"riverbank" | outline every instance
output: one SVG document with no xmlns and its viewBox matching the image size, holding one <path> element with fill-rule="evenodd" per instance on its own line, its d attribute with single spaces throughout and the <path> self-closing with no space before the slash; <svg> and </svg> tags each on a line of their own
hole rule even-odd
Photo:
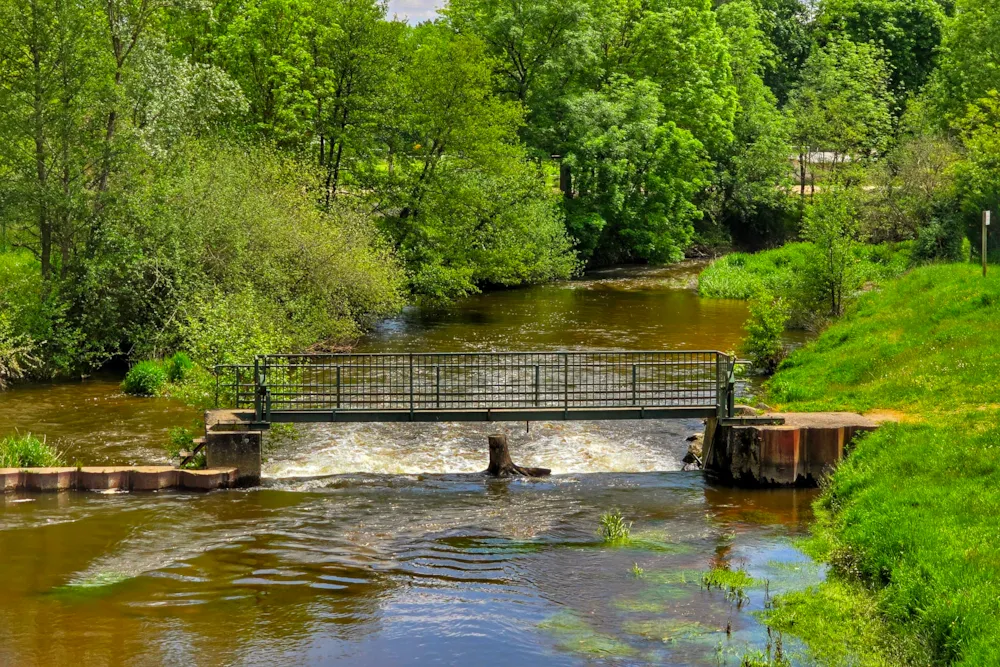
<svg viewBox="0 0 1000 667">
<path fill-rule="evenodd" d="M 833 475 L 816 507 L 818 518 L 809 547 L 813 555 L 831 564 L 829 581 L 813 589 L 781 598 L 769 621 L 777 628 L 804 638 L 819 659 L 831 663 L 1000 665 L 1000 599 L 996 594 L 1000 573 L 1000 553 L 995 519 L 1000 512 L 1000 359 L 996 346 L 1000 323 L 1000 276 L 983 279 L 976 266 L 957 264 L 921 267 L 861 298 L 847 315 L 810 344 L 792 353 L 768 384 L 769 399 L 784 411 L 842 410 L 877 413 L 895 420 L 857 443 L 856 449 Z"/>
<path fill-rule="evenodd" d="M 714 261 L 700 274 L 698 284 L 699 293 L 704 297 L 749 300 L 764 293 L 775 294 L 787 294 L 793 289 L 797 279 L 805 272 L 812 260 L 813 244 L 806 242 L 798 242 L 752 254 L 737 252 L 726 255 Z M 901 275 L 910 266 L 913 243 L 908 242 L 858 246 L 857 269 L 862 283 L 879 284 Z"/>
</svg>

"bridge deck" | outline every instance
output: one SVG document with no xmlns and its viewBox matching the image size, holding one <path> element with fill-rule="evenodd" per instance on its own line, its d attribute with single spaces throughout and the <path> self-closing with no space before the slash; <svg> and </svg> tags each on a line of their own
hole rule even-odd
<svg viewBox="0 0 1000 667">
<path fill-rule="evenodd" d="M 251 365 L 217 367 L 217 403 L 253 411 L 258 422 L 379 421 L 498 421 L 673 418 L 727 416 L 732 400 L 733 357 L 716 351 L 654 351 L 646 352 L 527 352 L 378 354 L 264 355 Z"/>
</svg>

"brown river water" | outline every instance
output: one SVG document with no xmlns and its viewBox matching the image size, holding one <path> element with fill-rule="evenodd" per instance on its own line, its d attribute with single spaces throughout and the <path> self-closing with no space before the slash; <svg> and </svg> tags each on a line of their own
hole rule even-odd
<svg viewBox="0 0 1000 667">
<path fill-rule="evenodd" d="M 687 436 L 702 429 L 698 421 L 622 421 L 506 424 L 516 462 L 553 468 L 551 479 L 490 481 L 477 474 L 486 464 L 486 437 L 498 424 L 346 424 L 299 427 L 295 434 L 269 438 L 262 488 L 210 493 L 103 494 L 81 493 L 0 495 L 0 559 L 5 585 L 0 608 L 0 665 L 52 664 L 643 665 L 737 665 L 744 654 L 764 648 L 767 636 L 755 615 L 773 594 L 818 582 L 824 574 L 792 545 L 810 521 L 813 491 L 728 489 L 706 482 L 700 473 L 681 471 Z M 452 351 L 552 349 L 735 349 L 747 311 L 744 303 L 701 299 L 693 289 L 698 265 L 671 268 L 610 270 L 577 281 L 476 296 L 443 313 L 408 309 L 359 343 L 360 351 Z M 21 387 L 0 395 L 0 436 L 15 430 L 43 435 L 71 460 L 92 463 L 165 463 L 162 445 L 171 426 L 189 424 L 198 414 L 168 399 L 136 399 L 120 395 L 115 377 L 96 377 L 83 382 Z M 768 585 L 750 587 L 743 605 L 701 585 L 701 574 L 716 564 L 743 569 Z M 610 547 L 598 535 L 600 514 L 618 508 L 632 524 L 632 542 Z M 795 656 L 800 647 L 785 637 L 784 648 Z"/>
</svg>

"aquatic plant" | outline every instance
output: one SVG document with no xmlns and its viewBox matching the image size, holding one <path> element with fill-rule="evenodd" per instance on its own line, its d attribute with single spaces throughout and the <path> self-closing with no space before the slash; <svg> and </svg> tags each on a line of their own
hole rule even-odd
<svg viewBox="0 0 1000 667">
<path fill-rule="evenodd" d="M 628 542 L 630 538 L 632 522 L 626 522 L 622 513 L 617 509 L 601 514 L 600 521 L 601 526 L 600 533 L 605 543 L 620 544 Z"/>
<path fill-rule="evenodd" d="M 16 434 L 0 439 L 0 468 L 43 467 L 52 467 L 64 465 L 62 454 L 42 440 L 30 434 L 22 435 Z"/>
<path fill-rule="evenodd" d="M 127 394 L 138 396 L 156 396 L 167 381 L 167 373 L 162 364 L 155 361 L 143 361 L 134 365 L 128 372 L 121 386 L 123 391 Z"/>
<path fill-rule="evenodd" d="M 708 589 L 716 588 L 725 592 L 726 598 L 735 602 L 739 608 L 748 600 L 745 592 L 746 588 L 755 586 L 761 583 L 754 579 L 742 568 L 735 570 L 722 567 L 716 567 L 703 575 L 702 584 Z"/>
<path fill-rule="evenodd" d="M 635 562 L 632 567 L 632 573 L 634 577 L 639 578 L 643 577 L 645 572 L 643 568 L 642 568 Z"/>
</svg>

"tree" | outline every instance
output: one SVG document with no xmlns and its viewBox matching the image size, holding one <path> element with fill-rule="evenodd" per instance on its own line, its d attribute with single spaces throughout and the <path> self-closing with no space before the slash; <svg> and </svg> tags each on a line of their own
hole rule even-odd
<svg viewBox="0 0 1000 667">
<path fill-rule="evenodd" d="M 576 267 L 553 198 L 537 168 L 528 162 L 516 136 L 523 120 L 523 107 L 517 102 L 500 99 L 492 90 L 492 65 L 479 38 L 455 34 L 440 25 L 423 25 L 413 32 L 408 45 L 411 56 L 401 76 L 400 91 L 405 104 L 395 119 L 394 133 L 409 143 L 396 156 L 392 173 L 385 173 L 373 188 L 379 192 L 379 209 L 386 212 L 384 226 L 408 266 L 414 291 L 434 300 L 444 300 L 477 290 L 483 284 L 515 284 L 569 276 Z"/>
<path fill-rule="evenodd" d="M 810 53 L 813 42 L 810 12 L 801 0 L 756 0 L 755 7 L 759 16 L 759 28 L 773 48 L 773 54 L 763 62 L 764 67 L 763 78 L 765 83 L 775 96 L 780 107 L 785 104 L 791 91 L 798 85 L 802 68 Z"/>
<path fill-rule="evenodd" d="M 781 240 L 785 234 L 784 225 L 789 199 L 787 192 L 790 148 L 788 122 L 777 108 L 775 96 L 765 85 L 762 77 L 767 63 L 774 55 L 773 48 L 761 30 L 758 12 L 749 0 L 735 0 L 719 7 L 717 11 L 718 20 L 726 35 L 732 57 L 730 62 L 739 103 L 734 122 L 734 140 L 719 157 L 717 172 L 716 203 L 710 206 L 716 220 L 725 225 L 729 232 L 743 243 L 758 243 L 767 239 Z"/>
<path fill-rule="evenodd" d="M 974 104 L 992 90 L 1000 90 L 1000 56 L 996 48 L 996 39 L 1000 31 L 1000 0 L 957 0 L 954 18 L 947 22 L 943 36 L 939 69 L 934 78 L 932 95 L 943 115 L 948 121 L 955 122 L 965 117 L 969 105 Z"/>
<path fill-rule="evenodd" d="M 586 93 L 568 102 L 565 130 L 572 148 L 565 158 L 574 171 L 574 197 L 568 204 L 568 229 L 578 241 L 583 258 L 600 263 L 636 261 L 663 262 L 680 260 L 692 237 L 692 222 L 701 215 L 692 200 L 708 180 L 708 164 L 701 144 L 691 133 L 666 120 L 659 88 L 649 80 L 634 81 L 619 75 L 603 91 Z"/>
<path fill-rule="evenodd" d="M 313 60 L 310 78 L 313 83 L 316 108 L 314 112 L 316 141 L 318 145 L 318 162 L 324 167 L 323 200 L 327 207 L 335 199 L 349 165 L 362 170 L 365 164 L 381 159 L 376 150 L 378 126 L 382 124 L 392 103 L 387 97 L 391 89 L 389 82 L 396 74 L 401 56 L 402 24 L 385 21 L 386 6 L 377 0 L 342 0 L 332 3 L 316 3 L 314 10 L 314 32 L 311 39 Z"/>
<path fill-rule="evenodd" d="M 16 234 L 15 245 L 29 249 L 38 259 L 43 280 L 66 275 L 92 229 L 97 184 L 106 184 L 107 140 L 115 126 L 104 124 L 115 82 L 116 64 L 108 59 L 100 22 L 102 6 L 93 2 L 64 3 L 57 0 L 4 0 L 0 5 L 0 163 L 9 174 L 7 215 Z"/>
<path fill-rule="evenodd" d="M 263 136 L 284 146 L 298 146 L 307 141 L 311 128 L 310 118 L 316 106 L 309 76 L 312 59 L 309 36 L 315 31 L 310 0 L 253 0 L 244 10 L 238 13 L 218 40 L 217 57 L 230 75 L 239 83 L 248 102 L 252 121 L 255 127 Z"/>
<path fill-rule="evenodd" d="M 803 71 L 803 81 L 790 98 L 788 109 L 793 122 L 793 140 L 796 144 L 832 151 L 834 166 L 848 159 L 863 160 L 885 152 L 892 138 L 892 97 L 889 91 L 889 70 L 874 46 L 867 44 L 856 44 L 844 38 L 834 38 L 825 46 L 816 48 L 810 56 Z"/>
<path fill-rule="evenodd" d="M 859 252 L 861 233 L 859 210 L 863 195 L 858 187 L 834 185 L 830 190 L 817 197 L 816 202 L 809 210 L 803 225 L 802 236 L 811 243 L 810 260 L 801 281 L 799 298 L 801 310 L 806 313 L 825 313 L 831 317 L 838 317 L 843 314 L 846 301 L 861 288 L 864 276 L 860 269 Z"/>
<path fill-rule="evenodd" d="M 823 0 L 817 20 L 819 30 L 832 37 L 843 36 L 856 43 L 868 43 L 882 50 L 891 74 L 891 89 L 894 93 L 897 103 L 901 107 L 907 96 L 919 92 L 936 66 L 945 14 L 937 0 Z"/>
</svg>

